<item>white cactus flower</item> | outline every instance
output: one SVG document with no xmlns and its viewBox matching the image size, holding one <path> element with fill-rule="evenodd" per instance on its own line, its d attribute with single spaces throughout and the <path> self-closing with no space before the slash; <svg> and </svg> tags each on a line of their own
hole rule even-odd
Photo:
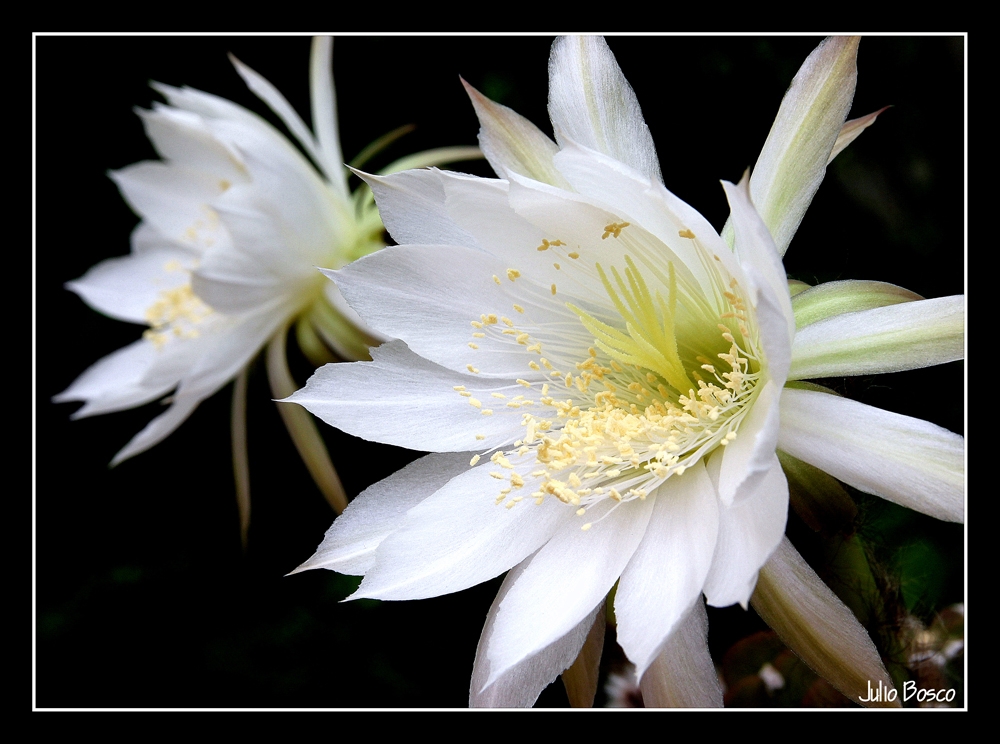
<svg viewBox="0 0 1000 744">
<path fill-rule="evenodd" d="M 334 523 L 316 554 L 298 569 L 324 568 L 365 576 L 355 597 L 417 599 L 454 592 L 509 572 L 486 621 L 472 677 L 472 705 L 525 706 L 575 661 L 613 588 L 618 640 L 640 678 L 647 705 L 721 705 L 722 694 L 707 647 L 704 601 L 716 607 L 753 602 L 798 654 L 848 695 L 865 679 L 890 681 L 864 629 L 784 539 L 789 489 L 775 451 L 780 449 L 858 488 L 943 519 L 962 521 L 964 439 L 941 428 L 802 386 L 797 380 L 912 369 L 958 359 L 963 355 L 964 298 L 922 299 L 880 283 L 838 282 L 791 296 L 781 258 L 832 157 L 871 120 L 844 125 L 854 92 L 857 39 L 829 38 L 806 61 L 789 90 L 751 179 L 724 185 L 731 209 L 730 244 L 697 212 L 663 187 L 656 151 L 632 90 L 603 39 L 586 37 L 557 39 L 551 53 L 549 110 L 557 142 L 552 142 L 526 119 L 469 89 L 482 126 L 480 143 L 500 181 L 430 170 L 367 178 L 391 235 L 400 243 L 329 274 L 366 324 L 394 340 L 373 351 L 373 361 L 324 367 L 291 399 L 349 434 L 431 453 L 367 490 Z"/>
</svg>

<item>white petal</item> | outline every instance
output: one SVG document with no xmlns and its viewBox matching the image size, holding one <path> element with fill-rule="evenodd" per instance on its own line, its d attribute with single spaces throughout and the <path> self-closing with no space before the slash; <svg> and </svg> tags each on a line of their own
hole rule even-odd
<svg viewBox="0 0 1000 744">
<path fill-rule="evenodd" d="M 388 232 L 398 244 L 433 244 L 475 246 L 475 240 L 465 231 L 456 225 L 445 206 L 445 193 L 441 182 L 444 175 L 435 169 L 405 171 L 385 176 L 377 176 L 354 171 L 371 187 L 383 222 Z"/>
<path fill-rule="evenodd" d="M 538 549 L 563 525 L 579 522 L 571 508 L 552 498 L 537 506 L 530 498 L 508 509 L 496 500 L 502 488 L 511 484 L 494 478 L 489 474 L 502 469 L 490 463 L 468 469 L 409 511 L 400 526 L 382 542 L 376 552 L 376 558 L 355 596 L 385 599 L 418 599 L 455 592 L 488 580 L 515 566 Z M 538 479 L 525 477 L 525 486 L 510 495 L 524 494 L 527 498 L 537 487 Z M 525 471 L 535 463 L 527 461 Z"/>
<path fill-rule="evenodd" d="M 582 647 L 594 622 L 605 622 L 600 616 L 604 604 L 600 604 L 575 627 L 566 634 L 541 651 L 510 668 L 487 687 L 485 686 L 490 678 L 490 664 L 486 652 L 493 638 L 497 612 L 508 592 L 530 563 L 530 557 L 508 573 L 490 610 L 478 645 L 470 689 L 470 708 L 528 708 L 532 706 L 540 693 L 574 662 Z"/>
<path fill-rule="evenodd" d="M 246 181 L 246 174 L 237 151 L 214 136 L 200 115 L 155 103 L 153 110 L 136 110 L 142 119 L 147 135 L 162 158 L 170 164 L 210 174 L 231 184 Z"/>
<path fill-rule="evenodd" d="M 361 438 L 423 451 L 488 451 L 514 441 L 523 431 L 521 420 L 523 413 L 492 397 L 493 391 L 511 396 L 528 391 L 513 381 L 447 370 L 413 353 L 401 341 L 393 341 L 372 350 L 373 362 L 329 364 L 316 371 L 303 388 L 285 400 L 299 404 L 329 424 Z M 472 395 L 463 397 L 454 388 L 459 386 Z M 474 399 L 482 405 L 469 404 Z"/>
<path fill-rule="evenodd" d="M 335 281 L 348 302 L 368 324 L 384 335 L 404 340 L 414 353 L 451 370 L 466 372 L 469 364 L 480 371 L 480 377 L 501 377 L 509 379 L 539 377 L 528 364 L 537 361 L 540 355 L 527 350 L 527 344 L 518 344 L 516 335 L 503 335 L 508 326 L 502 322 L 484 330 L 470 325 L 474 321 L 481 324 L 483 315 L 509 319 L 513 329 L 528 333 L 545 348 L 547 341 L 563 342 L 561 328 L 553 323 L 568 323 L 582 329 L 577 317 L 550 293 L 549 286 L 536 284 L 527 277 L 511 280 L 508 269 L 513 268 L 480 251 L 454 246 L 411 246 L 389 247 L 354 262 L 338 272 L 325 272 Z M 584 356 L 591 340 L 584 340 L 581 352 Z M 472 332 L 486 332 L 486 337 L 473 337 Z M 526 311 L 519 314 L 514 305 Z"/>
<path fill-rule="evenodd" d="M 714 457 L 722 460 L 718 486 L 722 505 L 728 506 L 755 493 L 759 485 L 772 469 L 778 437 L 781 387 L 772 380 L 766 382 L 756 396 L 748 413 L 739 428 L 736 439 L 715 453 Z"/>
<path fill-rule="evenodd" d="M 230 59 L 239 74 L 247 85 L 284 123 L 314 161 L 326 165 L 319 147 L 312 133 L 298 114 L 281 93 L 267 80 L 231 55 Z M 346 198 L 346 184 L 343 184 L 344 193 L 341 195 Z"/>
<path fill-rule="evenodd" d="M 783 385 L 788 363 L 789 346 L 795 333 L 795 324 L 788 287 L 788 281 L 781 259 L 766 225 L 750 200 L 746 177 L 737 185 L 724 181 L 723 185 L 731 208 L 734 231 L 734 249 L 745 271 L 760 293 L 754 300 L 762 327 L 768 321 L 783 322 L 785 332 L 781 334 L 781 326 L 762 328 L 761 334 L 768 357 L 767 361 L 769 372 L 779 385 Z M 766 316 L 768 306 L 776 311 Z"/>
<path fill-rule="evenodd" d="M 430 454 L 413 462 L 402 469 L 366 489 L 353 500 L 327 531 L 321 544 L 310 558 L 291 573 L 320 568 L 330 569 L 346 574 L 363 575 L 373 564 L 375 551 L 384 539 L 399 526 L 408 510 L 447 484 L 449 480 L 468 469 L 469 457 L 464 453 Z"/>
<path fill-rule="evenodd" d="M 155 162 L 141 162 L 109 174 L 121 191 L 123 196 L 133 210 L 150 223 L 163 235 L 170 240 L 204 248 L 225 240 L 218 233 L 223 231 L 214 212 L 209 205 L 227 186 L 218 177 L 202 171 Z"/>
<path fill-rule="evenodd" d="M 774 238 L 779 253 L 783 255 L 825 174 L 826 166 L 850 108 L 854 93 L 857 75 L 856 62 L 859 37 L 834 37 L 825 39 L 801 66 L 785 96 L 753 171 L 750 186 L 752 200 Z"/>
<path fill-rule="evenodd" d="M 492 102 L 463 80 L 463 84 L 472 102 L 480 122 L 479 142 L 484 154 L 496 173 L 503 179 L 506 170 L 510 170 L 533 179 L 561 187 L 566 187 L 565 181 L 553 164 L 552 159 L 559 147 L 532 123 L 508 107 Z"/>
<path fill-rule="evenodd" d="M 105 260 L 89 269 L 85 275 L 78 279 L 67 283 L 66 287 L 75 292 L 91 307 L 113 318 L 134 323 L 148 323 L 147 310 L 161 298 L 163 292 L 179 288 L 191 282 L 188 267 L 192 264 L 191 254 L 179 248 L 164 246 L 154 249 Z"/>
<path fill-rule="evenodd" d="M 860 698 L 867 697 L 868 685 L 881 683 L 891 690 L 894 686 L 871 639 L 851 611 L 826 585 L 801 557 L 785 537 L 762 570 L 751 602 L 759 615 L 802 660 L 851 700 L 861 702 Z"/>
<path fill-rule="evenodd" d="M 723 693 L 719 678 L 707 646 L 708 620 L 704 604 L 698 599 L 674 632 L 661 652 L 641 679 L 640 683 L 645 707 L 721 708 L 723 704 Z"/>
<path fill-rule="evenodd" d="M 652 181 L 620 162 L 598 152 L 584 148 L 574 143 L 567 143 L 556 157 L 555 162 L 577 192 L 607 207 L 634 225 L 638 225 L 654 235 L 676 255 L 681 264 L 694 275 L 705 292 L 713 292 L 714 286 L 705 273 L 704 252 L 723 256 L 730 251 L 708 221 L 699 213 L 670 192 L 659 181 Z M 681 235 L 694 234 L 702 248 L 698 248 L 694 240 Z"/>
<path fill-rule="evenodd" d="M 841 314 L 811 324 L 799 330 L 794 341 L 790 379 L 805 379 L 838 376 L 887 373 L 936 365 L 964 358 L 965 296 L 953 296 L 911 302 Z"/>
<path fill-rule="evenodd" d="M 784 535 L 788 505 L 788 490 L 786 478 L 775 455 L 771 467 L 752 493 L 721 509 L 719 534 L 711 569 L 705 583 L 704 591 L 709 605 L 723 607 L 738 603 L 745 608 L 756 583 L 758 570 L 765 563 Z M 709 459 L 708 472 L 713 478 L 717 478 L 718 456 Z"/>
<path fill-rule="evenodd" d="M 645 532 L 652 510 L 652 498 L 641 501 L 623 502 L 616 509 L 609 511 L 587 531 L 580 529 L 585 519 L 591 519 L 603 509 L 594 506 L 587 517 L 574 517 L 571 507 L 560 504 L 572 517 L 560 531 L 539 550 L 502 602 L 496 617 L 493 635 L 487 651 L 490 667 L 489 684 L 513 667 L 559 640 L 588 618 L 614 584 L 634 553 Z"/>
<path fill-rule="evenodd" d="M 636 675 L 640 678 L 659 653 L 663 645 L 696 600 L 700 603 L 701 592 L 712 561 L 719 527 L 719 509 L 715 488 L 700 461 L 681 476 L 670 477 L 650 498 L 656 498 L 645 536 L 621 576 L 615 596 L 615 611 L 618 622 L 616 639 L 636 668 Z"/>
<path fill-rule="evenodd" d="M 964 438 L 929 422 L 885 411 L 837 396 L 817 392 L 785 388 L 782 394 L 779 447 L 793 456 L 823 470 L 851 486 L 943 520 L 960 522 L 964 520 Z"/>
<path fill-rule="evenodd" d="M 560 146 L 568 139 L 608 155 L 643 173 L 653 182 L 662 182 L 656 149 L 635 95 L 603 38 L 594 36 L 560 37 L 554 42 L 549 63 L 549 114 Z"/>
<path fill-rule="evenodd" d="M 349 198 L 344 159 L 340 148 L 336 97 L 332 71 L 333 37 L 317 36 L 312 41 L 310 61 L 310 87 L 312 118 L 321 159 L 320 164 L 336 192 L 345 200 Z"/>
<path fill-rule="evenodd" d="M 87 403 L 72 415 L 73 419 L 126 409 L 145 404 L 166 394 L 176 385 L 178 379 L 162 382 L 158 385 L 150 385 L 143 379 L 151 366 L 156 362 L 159 352 L 150 341 L 139 340 L 104 357 L 86 370 L 63 392 L 53 397 L 54 402 L 83 400 Z"/>
<path fill-rule="evenodd" d="M 175 396 L 173 402 L 166 412 L 155 418 L 136 435 L 132 438 L 126 446 L 115 455 L 111 464 L 113 466 L 154 446 L 164 439 L 177 429 L 195 409 L 202 400 L 208 396 L 189 395 L 189 396 Z"/>
</svg>

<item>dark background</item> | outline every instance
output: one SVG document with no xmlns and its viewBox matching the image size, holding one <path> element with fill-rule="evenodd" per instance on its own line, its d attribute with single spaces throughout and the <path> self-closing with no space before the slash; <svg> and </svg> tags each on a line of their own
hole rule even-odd
<svg viewBox="0 0 1000 744">
<path fill-rule="evenodd" d="M 102 317 L 61 286 L 104 258 L 125 254 L 136 220 L 105 172 L 156 156 L 132 110 L 155 101 L 149 80 L 197 87 L 264 113 L 266 109 L 244 86 L 225 57 L 229 51 L 274 83 L 308 121 L 308 37 L 37 37 L 36 43 L 36 219 L 35 704 L 40 707 L 464 707 L 478 635 L 499 580 L 456 595 L 409 603 L 340 602 L 357 581 L 325 570 L 283 578 L 318 545 L 333 516 L 301 465 L 271 401 L 263 369 L 256 366 L 250 380 L 249 431 L 253 516 L 248 553 L 240 547 L 229 444 L 230 386 L 206 402 L 167 441 L 111 470 L 106 464 L 161 408 L 157 406 L 70 422 L 74 404 L 53 405 L 49 400 L 96 360 L 139 337 L 141 328 Z M 789 275 L 812 283 L 844 278 L 880 279 L 932 297 L 964 292 L 964 40 L 960 37 L 873 37 L 862 40 L 853 117 L 894 105 L 836 161 L 785 258 Z M 637 95 L 659 151 L 665 184 L 721 228 L 728 210 L 718 179 L 736 180 L 755 160 L 786 87 L 819 38 L 613 37 L 608 41 Z M 546 111 L 548 37 L 346 37 L 335 42 L 334 61 L 344 158 L 350 159 L 375 137 L 406 123 L 419 127 L 370 165 L 374 169 L 410 152 L 444 145 L 475 144 L 478 125 L 457 76 L 549 130 Z M 885 565 L 918 574 L 911 611 L 926 619 L 938 608 L 964 599 L 963 529 L 874 504 L 875 517 L 894 520 L 885 535 Z M 964 367 L 954 363 L 934 369 L 830 383 L 857 399 L 963 432 Z M 322 427 L 350 497 L 413 458 L 416 454 L 358 440 Z M 712 613 L 711 645 L 717 654 L 761 624 L 738 608 Z M 897 558 L 915 545 L 926 560 L 915 569 Z M 553 686 L 539 704 L 566 704 L 560 689 Z M 459 169 L 492 176 L 484 163 Z M 310 370 L 295 367 L 302 383 Z"/>
</svg>

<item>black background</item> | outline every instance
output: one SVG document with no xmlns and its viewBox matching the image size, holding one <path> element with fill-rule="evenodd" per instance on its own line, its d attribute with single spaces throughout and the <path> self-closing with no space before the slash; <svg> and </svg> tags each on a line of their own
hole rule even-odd
<svg viewBox="0 0 1000 744">
<path fill-rule="evenodd" d="M 248 92 L 225 57 L 228 51 L 272 81 L 308 119 L 308 37 L 83 37 L 49 36 L 35 38 L 36 146 L 35 507 L 36 705 L 42 707 L 464 707 L 476 642 L 498 581 L 452 596 L 408 603 L 340 602 L 357 582 L 328 571 L 283 578 L 317 546 L 333 517 L 287 439 L 259 366 L 250 378 L 249 422 L 253 519 L 248 553 L 240 548 L 229 444 L 230 386 L 205 403 L 167 441 L 111 470 L 106 464 L 161 408 L 157 406 L 70 422 L 74 405 L 49 402 L 93 362 L 140 336 L 141 328 L 102 317 L 61 286 L 104 258 L 125 254 L 136 220 L 105 172 L 156 156 L 133 110 L 155 101 L 149 80 L 200 88 L 264 113 L 266 107 Z M 852 278 L 887 280 L 931 298 L 965 291 L 964 40 L 960 37 L 871 37 L 862 41 L 853 117 L 894 105 L 834 163 L 785 260 L 789 275 L 810 282 Z M 735 180 L 754 162 L 791 76 L 820 39 L 813 37 L 611 37 L 608 42 L 636 93 L 656 142 L 666 185 L 721 228 L 728 211 L 719 179 Z M 478 125 L 457 76 L 549 130 L 546 111 L 548 37 L 346 37 L 335 42 L 334 61 L 344 158 L 349 159 L 374 138 L 405 123 L 419 127 L 370 166 L 428 147 L 475 144 Z M 964 432 L 963 364 L 834 383 L 856 399 Z M 416 454 L 358 440 L 322 427 L 350 497 L 413 458 Z M 920 519 L 915 523 L 950 559 L 939 604 L 963 600 L 962 528 Z M 751 613 L 731 609 L 712 614 L 712 650 L 717 652 L 760 625 Z M 543 694 L 540 705 L 565 704 L 556 687 Z M 459 169 L 492 176 L 485 163 Z M 304 364 L 294 368 L 302 383 L 310 371 Z"/>
</svg>

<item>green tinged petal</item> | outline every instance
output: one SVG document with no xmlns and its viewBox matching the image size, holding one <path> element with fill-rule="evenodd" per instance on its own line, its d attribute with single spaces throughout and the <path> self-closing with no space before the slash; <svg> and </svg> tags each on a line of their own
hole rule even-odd
<svg viewBox="0 0 1000 744">
<path fill-rule="evenodd" d="M 859 38 L 834 36 L 824 40 L 803 64 L 785 95 L 776 118 L 753 171 L 750 184 L 752 202 L 771 232 L 780 254 L 784 254 L 825 174 L 826 166 L 843 127 L 853 99 L 857 75 L 856 60 Z M 722 235 L 732 243 L 731 224 L 727 225 Z"/>
<path fill-rule="evenodd" d="M 792 307 L 798 329 L 835 315 L 887 306 L 923 299 L 920 295 L 895 285 L 876 281 L 844 280 L 825 283 L 810 288 L 806 287 L 797 292 L 793 292 Z"/>
<path fill-rule="evenodd" d="M 964 358 L 964 332 L 965 308 L 964 295 L 890 305 L 832 316 L 808 325 L 797 332 L 792 349 L 792 363 L 788 379 L 802 379 L 886 373 L 937 365 Z"/>
<path fill-rule="evenodd" d="M 462 79 L 480 122 L 479 140 L 483 153 L 494 170 L 501 178 L 505 178 L 508 170 L 544 183 L 568 189 L 568 184 L 553 164 L 553 157 L 559 150 L 558 146 L 531 122 L 511 109 L 491 101 Z"/>
</svg>

